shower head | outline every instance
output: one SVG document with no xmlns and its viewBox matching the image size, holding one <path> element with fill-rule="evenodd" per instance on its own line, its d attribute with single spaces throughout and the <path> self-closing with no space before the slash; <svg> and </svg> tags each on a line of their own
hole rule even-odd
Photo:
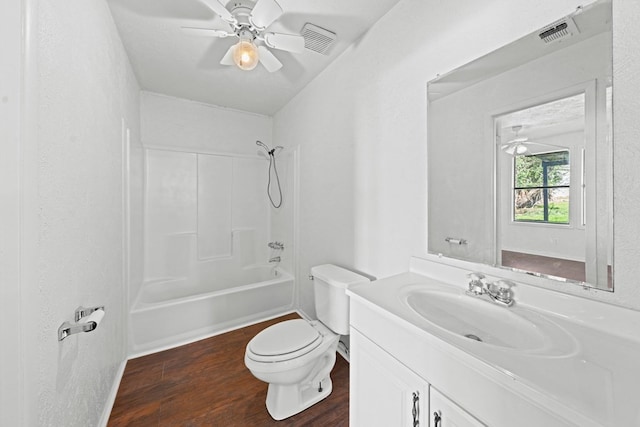
<svg viewBox="0 0 640 427">
<path fill-rule="evenodd" d="M 281 146 L 277 146 L 272 149 L 262 142 L 258 140 L 257 139 L 256 144 L 257 145 L 263 148 L 266 152 L 268 156 L 272 156 L 277 152 L 278 152 L 284 148 Z"/>
<path fill-rule="evenodd" d="M 265 144 L 258 140 L 256 141 L 256 145 L 263 147 L 267 152 L 270 151 L 269 147 Z"/>
</svg>

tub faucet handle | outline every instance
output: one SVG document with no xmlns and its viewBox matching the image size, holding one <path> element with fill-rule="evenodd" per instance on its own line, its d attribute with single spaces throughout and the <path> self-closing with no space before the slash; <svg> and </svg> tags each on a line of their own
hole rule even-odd
<svg viewBox="0 0 640 427">
<path fill-rule="evenodd" d="M 268 243 L 268 247 L 275 250 L 283 250 L 284 248 L 284 244 L 281 242 L 276 241 L 274 242 L 270 242 Z"/>
</svg>

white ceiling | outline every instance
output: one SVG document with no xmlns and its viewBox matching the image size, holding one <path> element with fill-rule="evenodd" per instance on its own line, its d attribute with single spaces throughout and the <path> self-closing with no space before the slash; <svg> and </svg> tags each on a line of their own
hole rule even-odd
<svg viewBox="0 0 640 427">
<path fill-rule="evenodd" d="M 145 90 L 251 112 L 272 115 L 282 107 L 350 45 L 351 45 L 400 0 L 277 0 L 285 13 L 269 27 L 269 31 L 299 35 L 304 24 L 308 22 L 337 33 L 337 38 L 327 56 L 308 50 L 298 54 L 272 49 L 273 54 L 284 64 L 279 71 L 270 74 L 260 63 L 253 71 L 243 71 L 233 66 L 220 65 L 219 61 L 228 49 L 237 39 L 231 37 L 222 39 L 190 36 L 180 31 L 182 26 L 228 29 L 228 25 L 198 0 L 107 0 L 140 85 Z"/>
</svg>

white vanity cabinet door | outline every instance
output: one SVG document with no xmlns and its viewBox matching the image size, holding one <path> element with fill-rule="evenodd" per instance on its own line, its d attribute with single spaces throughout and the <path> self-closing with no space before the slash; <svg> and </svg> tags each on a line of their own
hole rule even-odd
<svg viewBox="0 0 640 427">
<path fill-rule="evenodd" d="M 480 422 L 456 404 L 444 396 L 431 386 L 430 391 L 430 398 L 429 405 L 430 409 L 429 420 L 429 427 L 486 427 Z"/>
<path fill-rule="evenodd" d="M 429 387 L 428 383 L 364 336 L 352 328 L 350 338 L 351 347 L 350 352 L 350 427 L 370 427 L 379 426 L 408 427 L 428 427 L 428 397 Z"/>
</svg>

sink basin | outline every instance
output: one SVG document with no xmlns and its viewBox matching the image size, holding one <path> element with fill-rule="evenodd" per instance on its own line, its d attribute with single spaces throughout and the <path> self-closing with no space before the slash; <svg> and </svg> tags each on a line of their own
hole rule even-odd
<svg viewBox="0 0 640 427">
<path fill-rule="evenodd" d="M 479 297 L 468 295 L 460 289 L 449 286 L 441 287 L 430 285 L 415 287 L 402 293 L 405 303 L 420 317 L 436 327 L 465 341 L 507 349 L 529 352 L 543 352 L 549 355 L 565 354 L 570 351 L 572 340 L 565 331 L 543 316 L 531 310 L 517 306 L 505 307 Z"/>
</svg>

